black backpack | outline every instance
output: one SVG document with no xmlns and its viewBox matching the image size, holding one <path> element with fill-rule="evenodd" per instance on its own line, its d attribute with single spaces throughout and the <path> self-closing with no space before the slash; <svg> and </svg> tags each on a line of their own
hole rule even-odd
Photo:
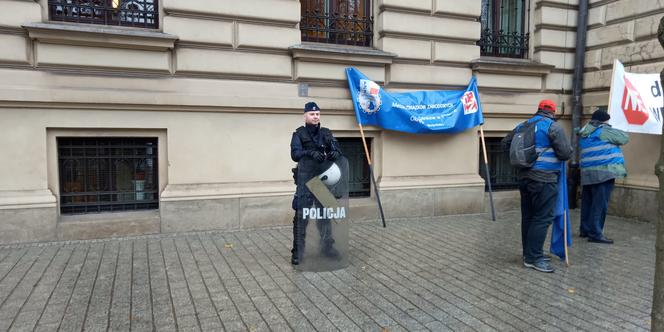
<svg viewBox="0 0 664 332">
<path fill-rule="evenodd" d="M 537 128 L 536 123 L 544 119 L 541 118 L 531 122 L 525 121 L 521 125 L 514 129 L 514 134 L 510 146 L 509 156 L 511 165 L 517 168 L 529 168 L 533 166 L 539 155 L 537 152 L 535 144 L 535 139 Z"/>
</svg>

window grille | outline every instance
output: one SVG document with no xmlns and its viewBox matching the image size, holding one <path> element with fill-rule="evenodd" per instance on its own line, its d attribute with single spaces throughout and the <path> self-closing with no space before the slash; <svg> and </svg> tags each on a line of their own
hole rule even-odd
<svg viewBox="0 0 664 332">
<path fill-rule="evenodd" d="M 349 167 L 349 197 L 370 197 L 370 176 L 369 169 L 363 145 L 361 138 L 339 138 L 338 141 L 343 154 L 348 159 Z M 367 145 L 370 152 L 371 150 L 371 140 L 367 138 Z"/>
<path fill-rule="evenodd" d="M 477 44 L 480 46 L 482 56 L 491 56 L 521 58 L 526 58 L 528 54 L 529 44 L 529 35 L 528 31 L 530 10 L 529 1 L 523 0 L 482 0 L 481 23 L 481 37 Z"/>
<path fill-rule="evenodd" d="M 361 46 L 371 46 L 373 37 L 373 18 L 370 0 L 301 0 L 301 15 L 300 28 L 303 41 Z"/>
<path fill-rule="evenodd" d="M 60 196 L 60 210 L 62 214 L 75 214 L 154 209 L 158 209 L 158 149 L 157 138 L 97 138 L 57 137 L 59 172 Z"/>
<path fill-rule="evenodd" d="M 518 189 L 518 170 L 511 166 L 509 159 L 509 152 L 502 149 L 501 142 L 502 138 L 492 137 L 486 137 L 485 140 L 487 151 L 487 156 L 489 163 L 490 182 L 493 190 L 509 190 Z M 482 148 L 480 143 L 480 151 L 479 156 L 480 160 L 479 167 L 479 174 L 486 182 L 485 169 L 483 160 Z M 485 185 L 485 190 L 488 191 L 488 186 Z"/>
<path fill-rule="evenodd" d="M 49 17 L 51 21 L 59 21 L 92 24 L 135 27 L 148 28 L 154 29 L 158 28 L 158 0 L 48 0 Z"/>
</svg>

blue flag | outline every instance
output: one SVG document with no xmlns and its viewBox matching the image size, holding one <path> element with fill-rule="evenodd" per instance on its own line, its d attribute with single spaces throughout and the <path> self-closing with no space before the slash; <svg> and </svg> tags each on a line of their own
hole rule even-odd
<svg viewBox="0 0 664 332">
<path fill-rule="evenodd" d="M 561 258 L 561 260 L 565 260 L 564 235 L 564 227 L 567 226 L 567 245 L 569 248 L 572 244 L 571 225 L 569 215 L 569 211 L 567 185 L 566 166 L 564 162 L 562 165 L 558 182 L 558 197 L 555 210 L 556 217 L 553 224 L 552 230 L 550 252 Z"/>
<path fill-rule="evenodd" d="M 419 91 L 399 93 L 387 93 L 377 84 L 369 79 L 353 67 L 345 69 L 354 104 L 355 113 L 359 124 L 376 126 L 391 130 L 412 133 L 457 133 L 484 123 L 483 116 L 475 77 L 473 77 L 465 90 L 455 90 Z"/>
</svg>

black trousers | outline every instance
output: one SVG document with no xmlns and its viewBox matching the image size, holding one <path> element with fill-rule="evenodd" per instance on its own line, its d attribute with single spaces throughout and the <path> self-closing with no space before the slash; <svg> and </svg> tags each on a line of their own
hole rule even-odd
<svg viewBox="0 0 664 332">
<path fill-rule="evenodd" d="M 527 263 L 533 263 L 542 258 L 543 258 L 543 246 L 549 227 L 555 219 L 555 209 L 558 193 L 557 183 L 553 183 L 541 182 L 526 178 L 520 180 L 519 187 L 521 198 L 521 207 L 522 221 L 521 228 L 523 256 Z"/>
<path fill-rule="evenodd" d="M 603 232 L 609 201 L 616 180 L 612 179 L 601 183 L 590 185 L 584 185 L 582 193 L 581 216 L 580 233 L 588 236 L 594 239 L 599 239 L 604 237 Z"/>
<path fill-rule="evenodd" d="M 292 253 L 298 255 L 299 258 L 304 251 L 306 231 L 309 222 L 309 218 L 303 218 L 302 208 L 296 210 L 293 220 L 293 246 Z M 316 224 L 320 237 L 321 248 L 325 249 L 333 244 L 334 240 L 332 236 L 332 227 L 330 219 L 317 219 Z M 315 200 L 313 200 L 309 206 L 310 207 L 319 208 L 323 206 Z M 305 203 L 304 207 L 308 207 Z"/>
</svg>

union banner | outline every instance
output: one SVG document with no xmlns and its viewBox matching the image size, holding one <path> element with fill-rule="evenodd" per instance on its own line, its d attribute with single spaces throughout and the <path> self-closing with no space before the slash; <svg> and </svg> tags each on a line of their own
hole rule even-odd
<svg viewBox="0 0 664 332">
<path fill-rule="evenodd" d="M 365 125 L 372 125 L 391 130 L 412 133 L 457 133 L 481 125 L 484 121 L 475 78 L 472 78 L 465 90 L 431 90 L 394 93 L 389 93 L 385 91 L 376 83 L 372 81 L 354 68 L 347 68 L 346 73 L 358 123 Z"/>
<path fill-rule="evenodd" d="M 629 132 L 651 134 L 662 134 L 662 113 L 664 104 L 663 91 L 659 74 L 639 74 L 626 72 L 623 65 L 620 61 L 616 60 L 614 62 L 608 110 L 611 117 L 609 123 L 614 127 Z"/>
</svg>

